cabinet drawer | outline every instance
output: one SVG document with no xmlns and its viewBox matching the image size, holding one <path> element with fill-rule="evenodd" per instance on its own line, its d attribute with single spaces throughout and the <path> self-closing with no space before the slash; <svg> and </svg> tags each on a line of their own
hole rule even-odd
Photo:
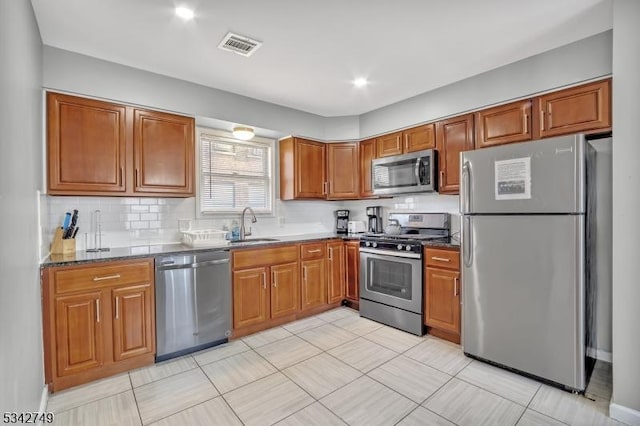
<svg viewBox="0 0 640 426">
<path fill-rule="evenodd" d="M 55 284 L 55 293 L 58 294 L 117 285 L 150 282 L 153 280 L 153 259 L 146 259 L 141 261 L 117 262 L 95 265 L 86 265 L 60 268 L 53 271 L 53 276 Z"/>
<path fill-rule="evenodd" d="M 298 245 L 288 245 L 272 248 L 238 250 L 232 252 L 233 264 L 233 268 L 234 270 L 266 265 L 278 264 L 297 261 L 298 255 Z"/>
<path fill-rule="evenodd" d="M 323 258 L 325 255 L 325 247 L 324 243 L 310 243 L 308 244 L 302 244 L 300 247 L 301 259 L 304 260 Z"/>
<path fill-rule="evenodd" d="M 430 248 L 426 248 L 425 253 L 426 265 L 450 269 L 459 270 L 460 265 L 459 260 L 459 250 L 447 250 Z"/>
</svg>

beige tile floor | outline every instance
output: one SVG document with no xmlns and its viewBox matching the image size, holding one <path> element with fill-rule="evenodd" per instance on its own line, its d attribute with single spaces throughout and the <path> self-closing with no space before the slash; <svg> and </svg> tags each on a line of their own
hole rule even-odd
<svg viewBox="0 0 640 426">
<path fill-rule="evenodd" d="M 607 416 L 611 389 L 611 365 L 599 362 L 585 396 L 574 395 L 465 357 L 459 346 L 430 336 L 417 337 L 360 317 L 357 312 L 346 308 L 339 308 L 319 315 L 239 339 L 225 345 L 54 394 L 49 397 L 48 410 L 55 412 L 55 423 L 59 425 L 300 425 L 564 425 L 610 425 L 619 424 Z"/>
</svg>

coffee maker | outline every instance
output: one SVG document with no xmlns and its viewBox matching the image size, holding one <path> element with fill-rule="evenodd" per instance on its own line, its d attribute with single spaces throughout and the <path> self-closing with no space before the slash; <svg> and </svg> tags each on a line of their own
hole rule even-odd
<svg viewBox="0 0 640 426">
<path fill-rule="evenodd" d="M 368 221 L 367 230 L 368 233 L 372 233 L 379 234 L 383 232 L 382 217 L 383 213 L 382 212 L 383 206 L 371 206 L 366 208 L 366 213 L 368 217 Z"/>
<path fill-rule="evenodd" d="M 336 234 L 348 234 L 349 210 L 335 210 L 336 222 Z"/>
</svg>

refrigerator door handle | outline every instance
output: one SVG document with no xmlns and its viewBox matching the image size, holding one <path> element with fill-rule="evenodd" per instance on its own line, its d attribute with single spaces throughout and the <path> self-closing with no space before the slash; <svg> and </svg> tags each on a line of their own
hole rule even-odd
<svg viewBox="0 0 640 426">
<path fill-rule="evenodd" d="M 463 216 L 463 237 L 462 241 L 463 247 L 463 262 L 465 267 L 470 267 L 473 261 L 472 254 L 472 244 L 471 221 L 471 216 Z"/>
<path fill-rule="evenodd" d="M 471 195 L 471 191 L 470 187 L 471 183 L 471 170 L 469 161 L 465 161 L 462 167 L 462 177 L 463 179 L 462 192 L 463 207 L 462 214 L 469 213 Z"/>
</svg>

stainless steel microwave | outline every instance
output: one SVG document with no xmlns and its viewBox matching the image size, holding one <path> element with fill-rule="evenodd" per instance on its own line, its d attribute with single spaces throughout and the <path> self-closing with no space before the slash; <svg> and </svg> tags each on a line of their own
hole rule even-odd
<svg viewBox="0 0 640 426">
<path fill-rule="evenodd" d="M 420 192 L 432 192 L 437 190 L 436 175 L 437 177 L 436 153 L 433 149 L 429 149 L 411 153 L 377 159 L 372 161 L 372 185 L 374 194 L 381 195 L 389 195 Z"/>
</svg>

